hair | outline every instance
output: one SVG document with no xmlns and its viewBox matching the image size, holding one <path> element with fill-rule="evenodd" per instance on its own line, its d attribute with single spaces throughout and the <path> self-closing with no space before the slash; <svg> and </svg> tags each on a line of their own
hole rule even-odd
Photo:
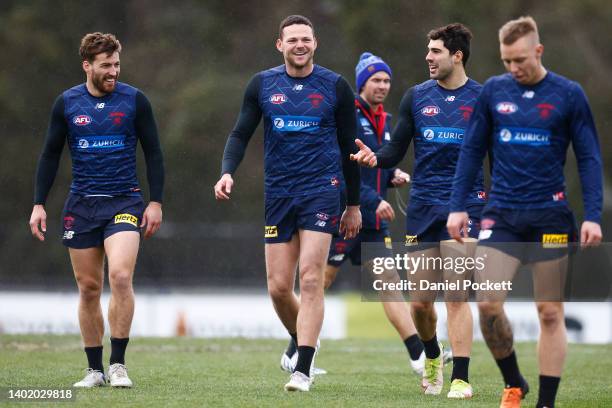
<svg viewBox="0 0 612 408">
<path fill-rule="evenodd" d="M 314 27 L 311 21 L 307 17 L 300 15 L 290 15 L 281 21 L 279 28 L 279 38 L 283 38 L 283 29 L 288 26 L 299 24 L 309 26 L 312 30 L 314 37 Z"/>
<path fill-rule="evenodd" d="M 104 34 L 100 32 L 87 33 L 82 39 L 80 44 L 79 53 L 83 61 L 92 62 L 98 54 L 105 53 L 109 56 L 116 52 L 121 52 L 121 44 L 113 34 L 108 33 Z"/>
<path fill-rule="evenodd" d="M 451 55 L 455 54 L 458 50 L 462 52 L 462 62 L 464 66 L 466 65 L 470 55 L 470 42 L 473 36 L 470 30 L 464 25 L 460 23 L 454 23 L 431 30 L 427 36 L 429 40 L 436 40 L 441 39 L 445 47 L 449 50 Z"/>
<path fill-rule="evenodd" d="M 505 45 L 511 45 L 519 39 L 531 33 L 535 33 L 536 41 L 539 42 L 539 35 L 537 25 L 534 19 L 530 16 L 523 16 L 517 19 L 509 21 L 502 26 L 499 31 L 499 42 Z"/>
</svg>

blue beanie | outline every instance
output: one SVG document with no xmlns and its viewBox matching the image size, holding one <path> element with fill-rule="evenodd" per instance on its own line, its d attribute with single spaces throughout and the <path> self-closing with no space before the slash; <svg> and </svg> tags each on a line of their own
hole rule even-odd
<svg viewBox="0 0 612 408">
<path fill-rule="evenodd" d="M 361 55 L 355 70 L 356 74 L 356 90 L 358 94 L 364 85 L 370 77 L 377 72 L 382 71 L 387 72 L 391 78 L 392 74 L 391 68 L 379 57 L 367 52 L 361 53 Z"/>
</svg>

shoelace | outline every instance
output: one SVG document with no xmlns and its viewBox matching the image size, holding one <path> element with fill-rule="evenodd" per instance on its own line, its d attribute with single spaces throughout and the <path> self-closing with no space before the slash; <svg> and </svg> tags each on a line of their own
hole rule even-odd
<svg viewBox="0 0 612 408">
<path fill-rule="evenodd" d="M 425 376 L 426 380 L 432 384 L 437 380 L 437 372 L 438 364 L 436 364 L 437 360 L 438 359 L 434 359 L 432 360 L 426 359 L 425 364 Z"/>
<path fill-rule="evenodd" d="M 112 373 L 118 377 L 127 377 L 127 371 L 125 366 L 123 365 L 119 365 Z"/>
<path fill-rule="evenodd" d="M 520 402 L 522 394 L 520 388 L 505 388 L 503 393 L 502 400 L 502 407 L 505 406 L 512 406 Z"/>
</svg>

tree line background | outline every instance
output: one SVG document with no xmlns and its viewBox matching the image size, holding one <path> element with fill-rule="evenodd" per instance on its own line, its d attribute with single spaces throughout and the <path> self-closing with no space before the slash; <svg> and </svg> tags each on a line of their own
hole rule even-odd
<svg viewBox="0 0 612 408">
<path fill-rule="evenodd" d="M 235 123 L 245 85 L 254 73 L 282 63 L 282 57 L 274 47 L 280 20 L 290 14 L 304 14 L 314 22 L 318 43 L 315 62 L 341 73 L 354 85 L 354 68 L 360 54 L 366 50 L 382 57 L 393 69 L 392 89 L 385 109 L 395 115 L 402 94 L 409 87 L 428 78 L 425 60 L 428 30 L 454 21 L 465 23 L 473 31 L 472 52 L 467 68 L 469 76 L 480 82 L 503 71 L 496 32 L 506 20 L 529 14 L 537 20 L 545 49 L 544 66 L 581 83 L 590 99 L 600 137 L 606 184 L 603 227 L 605 240 L 611 215 L 608 185 L 612 170 L 604 167 L 612 157 L 612 145 L 607 141 L 610 122 L 612 48 L 609 44 L 609 26 L 612 19 L 612 3 L 602 0 L 534 2 L 523 0 L 496 2 L 448 0 L 417 1 L 373 0 L 251 1 L 222 0 L 169 2 L 157 0 L 103 1 L 4 1 L 0 3 L 0 116 L 1 142 L 0 179 L 0 289 L 26 287 L 70 287 L 74 285 L 67 252 L 60 243 L 61 230 L 60 213 L 70 183 L 70 159 L 65 147 L 59 172 L 47 203 L 49 223 L 46 243 L 36 242 L 30 235 L 28 221 L 32 205 L 34 174 L 53 101 L 64 89 L 85 81 L 78 54 L 79 41 L 85 33 L 96 31 L 116 33 L 123 46 L 121 78 L 146 93 L 154 108 L 165 157 L 166 175 L 164 225 L 156 237 L 143 244 L 136 273 L 136 284 L 161 289 L 172 287 L 266 287 L 263 257 L 263 127 L 258 128 L 236 177 L 232 201 L 217 204 L 211 189 L 219 177 L 220 161 L 227 135 Z M 567 174 L 569 199 L 581 220 L 582 200 L 572 152 L 568 153 Z M 355 287 L 355 274 L 341 274 L 337 287 Z M 402 241 L 404 225 L 401 217 L 393 224 L 394 241 Z M 401 165 L 412 172 L 412 150 Z M 143 160 L 139 158 L 140 179 L 146 191 Z M 408 200 L 406 189 L 402 191 L 403 200 Z"/>
</svg>

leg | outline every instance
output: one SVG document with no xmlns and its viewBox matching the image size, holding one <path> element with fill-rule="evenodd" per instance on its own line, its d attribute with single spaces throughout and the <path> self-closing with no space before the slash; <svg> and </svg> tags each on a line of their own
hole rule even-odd
<svg viewBox="0 0 612 408">
<path fill-rule="evenodd" d="M 559 301 L 540 301 L 536 302 L 541 331 L 537 347 L 539 367 L 539 395 L 536 407 L 553 407 L 558 389 L 567 352 L 567 341 L 563 303 Z M 546 290 L 550 291 L 553 282 L 564 282 L 564 278 L 567 264 L 567 257 L 556 260 L 534 263 L 533 273 L 536 298 L 542 298 L 540 295 Z M 547 297 L 551 299 L 559 299 L 559 295 L 563 295 L 563 286 L 562 284 L 555 289 L 553 295 Z"/>
<path fill-rule="evenodd" d="M 111 297 L 109 307 L 109 323 L 111 331 L 111 337 L 116 338 L 125 338 L 129 337 L 130 330 L 134 311 L 134 295 L 132 281 L 135 266 L 140 242 L 140 236 L 138 232 L 132 231 L 122 231 L 114 234 L 105 239 L 104 246 L 108 261 L 109 269 L 109 282 L 111 290 Z"/>
<path fill-rule="evenodd" d="M 324 278 L 324 289 L 328 289 L 335 280 L 335 279 L 340 268 L 329 264 L 328 263 L 325 267 Z"/>
<path fill-rule="evenodd" d="M 102 291 L 104 274 L 103 270 L 104 260 L 104 250 L 100 247 L 80 249 L 69 248 L 69 252 L 73 269 L 79 292 L 79 304 L 78 311 L 79 321 L 83 342 L 85 347 L 101 347 L 104 330 L 104 325 L 100 302 L 100 298 Z"/>
<path fill-rule="evenodd" d="M 413 320 L 420 337 L 425 342 L 431 339 L 436 335 L 437 315 L 434 307 L 434 303 L 436 296 L 436 291 L 419 291 L 414 294 L 411 304 L 411 312 Z M 417 271 L 414 275 L 409 278 L 417 283 L 417 288 L 421 280 L 426 280 L 430 282 L 438 282 L 440 277 L 440 271 L 434 268 L 424 268 Z M 440 253 L 438 248 L 431 248 L 426 250 L 411 253 L 410 256 L 414 258 L 435 259 L 440 258 Z"/>
<path fill-rule="evenodd" d="M 294 292 L 295 278 L 295 274 L 300 248 L 300 242 L 297 235 L 293 235 L 290 241 L 285 243 L 281 243 L 265 244 L 265 251 L 267 278 L 268 291 L 270 295 L 275 309 L 279 318 L 289 333 L 296 333 L 296 324 L 299 307 L 299 302 L 297 297 Z"/>
<path fill-rule="evenodd" d="M 84 379 L 72 385 L 78 388 L 99 386 L 105 384 L 104 369 L 102 359 L 102 340 L 104 332 L 104 324 L 100 301 L 103 284 L 104 270 L 104 252 L 101 246 L 82 249 L 68 248 L 79 291 L 79 302 L 78 313 L 80 327 L 89 369 Z"/>
<path fill-rule="evenodd" d="M 324 272 L 331 240 L 331 234 L 307 230 L 299 230 L 300 246 L 299 263 L 300 285 L 300 306 L 297 320 L 298 344 L 308 346 L 315 347 L 322 326 L 324 310 Z"/>
</svg>

